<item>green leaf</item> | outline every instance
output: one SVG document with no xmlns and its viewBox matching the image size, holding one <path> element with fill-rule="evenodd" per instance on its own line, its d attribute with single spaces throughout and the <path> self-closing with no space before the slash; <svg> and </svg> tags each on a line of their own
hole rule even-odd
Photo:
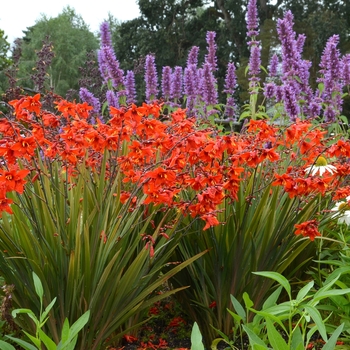
<svg viewBox="0 0 350 350">
<path fill-rule="evenodd" d="M 325 326 L 321 316 L 319 312 L 314 306 L 310 305 L 305 305 L 304 307 L 305 311 L 309 314 L 315 323 L 319 332 L 325 342 L 326 340 L 327 342 L 328 338 Z"/>
<path fill-rule="evenodd" d="M 271 307 L 275 305 L 279 297 L 282 290 L 282 286 L 279 286 L 266 300 L 264 303 L 262 308 L 263 310 Z"/>
<path fill-rule="evenodd" d="M 46 346 L 47 350 L 56 350 L 57 347 L 54 341 L 47 336 L 40 328 L 39 331 L 39 336 L 41 340 L 44 344 Z"/>
<path fill-rule="evenodd" d="M 246 323 L 246 313 L 244 309 L 237 299 L 231 294 L 230 296 L 231 302 L 235 310 L 239 316 L 240 316 L 244 323 L 245 321 Z"/>
<path fill-rule="evenodd" d="M 16 309 L 12 311 L 12 314 L 11 312 L 13 318 L 14 318 L 18 315 L 16 314 L 26 314 L 30 315 L 36 319 L 36 317 L 32 310 L 28 309 L 27 309 L 21 308 L 23 309 Z"/>
<path fill-rule="evenodd" d="M 41 282 L 38 276 L 33 271 L 33 278 L 34 282 L 35 290 L 40 299 L 41 300 L 42 300 L 44 292 L 43 291 L 43 287 Z"/>
<path fill-rule="evenodd" d="M 63 325 L 62 329 L 61 338 L 61 343 L 65 343 L 68 340 L 69 336 L 69 322 L 67 318 L 66 318 Z"/>
<path fill-rule="evenodd" d="M 26 335 L 39 350 L 41 347 L 41 340 L 38 338 L 37 338 L 34 336 L 23 330 L 23 331 Z"/>
<path fill-rule="evenodd" d="M 197 323 L 195 322 L 192 329 L 191 336 L 191 350 L 204 350 L 204 346 L 202 340 L 202 336 Z"/>
<path fill-rule="evenodd" d="M 301 289 L 300 290 L 297 295 L 296 300 L 299 304 L 300 303 L 310 290 L 313 286 L 314 285 L 314 281 L 311 281 Z"/>
<path fill-rule="evenodd" d="M 289 282 L 285 277 L 278 273 L 273 271 L 261 271 L 257 272 L 253 272 L 253 274 L 259 275 L 261 276 L 270 278 L 278 282 L 287 292 L 289 296 L 290 299 L 291 297 L 291 288 Z"/>
<path fill-rule="evenodd" d="M 247 334 L 249 338 L 250 344 L 254 349 L 255 347 L 253 346 L 259 346 L 255 349 L 268 349 L 268 348 L 264 342 L 248 327 L 248 326 L 244 325 L 242 327 Z"/>
<path fill-rule="evenodd" d="M 332 335 L 327 342 L 323 347 L 322 349 L 325 350 L 334 350 L 339 337 L 343 329 L 344 325 L 344 323 L 342 323 L 333 333 Z"/>
<path fill-rule="evenodd" d="M 55 297 L 47 307 L 46 307 L 41 316 L 40 319 L 41 327 L 44 323 L 45 325 L 46 320 L 45 320 L 48 314 L 52 308 L 55 303 L 57 298 Z"/>
<path fill-rule="evenodd" d="M 303 350 L 305 349 L 302 334 L 300 328 L 301 327 L 297 327 L 293 330 L 292 334 L 291 345 L 291 349 L 296 350 Z"/>
<path fill-rule="evenodd" d="M 6 337 L 10 339 L 18 344 L 23 348 L 26 350 L 38 350 L 38 348 L 37 348 L 31 344 L 23 340 L 6 335 Z"/>
<path fill-rule="evenodd" d="M 12 346 L 12 345 L 5 342 L 1 340 L 0 341 L 0 348 L 3 350 L 16 350 L 15 347 Z"/>
<path fill-rule="evenodd" d="M 243 299 L 245 303 L 246 308 L 248 308 L 248 309 L 252 307 L 254 304 L 252 300 L 250 298 L 248 294 L 249 293 L 244 292 L 243 295 Z"/>
<path fill-rule="evenodd" d="M 88 310 L 75 322 L 74 322 L 70 328 L 69 333 L 69 337 L 70 339 L 76 336 L 83 327 L 85 326 L 89 319 L 90 315 L 90 310 Z"/>
<path fill-rule="evenodd" d="M 272 322 L 268 317 L 266 320 L 267 333 L 269 341 L 273 348 L 273 349 L 278 350 L 289 350 L 288 346 L 287 344 L 278 331 L 277 331 Z"/>
</svg>

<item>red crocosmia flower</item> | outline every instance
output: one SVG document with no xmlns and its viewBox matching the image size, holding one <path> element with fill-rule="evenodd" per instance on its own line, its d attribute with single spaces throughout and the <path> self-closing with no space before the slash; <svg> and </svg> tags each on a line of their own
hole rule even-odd
<svg viewBox="0 0 350 350">
<path fill-rule="evenodd" d="M 219 225 L 220 223 L 216 217 L 215 215 L 211 214 L 206 214 L 201 216 L 201 219 L 205 221 L 206 224 L 205 225 L 203 229 L 204 230 L 206 230 L 210 228 L 211 227 Z"/>
<path fill-rule="evenodd" d="M 60 119 L 56 115 L 48 113 L 42 115 L 42 118 L 44 126 L 48 127 L 52 127 L 55 128 L 59 127 L 60 123 Z"/>
<path fill-rule="evenodd" d="M 214 301 L 210 303 L 209 308 L 215 308 L 217 305 L 216 301 Z"/>
<path fill-rule="evenodd" d="M 8 170 L 0 170 L 0 183 L 5 185 L 6 192 L 15 191 L 21 194 L 22 194 L 24 190 L 24 186 L 26 182 L 24 179 L 30 172 L 29 170 L 19 170 L 15 168 Z"/>
<path fill-rule="evenodd" d="M 350 186 L 348 186 L 339 188 L 335 191 L 335 195 L 333 196 L 333 200 L 335 201 L 341 199 L 343 199 L 349 196 L 350 196 Z"/>
<path fill-rule="evenodd" d="M 350 157 L 350 142 L 348 141 L 338 140 L 337 143 L 333 144 L 328 151 L 328 155 L 329 154 L 332 156 L 340 157 L 341 156 Z"/>
<path fill-rule="evenodd" d="M 137 341 L 138 340 L 135 336 L 129 335 L 124 335 L 123 337 L 126 341 L 128 343 L 132 343 Z"/>
<path fill-rule="evenodd" d="M 185 119 L 186 119 L 186 111 L 187 110 L 178 108 L 177 110 L 172 113 L 171 112 L 171 116 L 173 123 L 176 123 L 181 121 Z"/>
<path fill-rule="evenodd" d="M 279 158 L 280 158 L 278 153 L 276 153 L 274 148 L 270 148 L 272 149 L 263 149 L 262 152 L 261 156 L 263 159 L 267 159 L 271 162 L 274 162 L 279 160 Z"/>
<path fill-rule="evenodd" d="M 306 140 L 302 140 L 299 145 L 301 154 L 304 154 L 308 152 L 314 145 L 313 143 L 305 141 Z"/>
<path fill-rule="evenodd" d="M 67 118 L 67 120 L 69 116 L 75 116 L 77 112 L 76 111 L 76 107 L 74 103 L 69 102 L 65 100 L 62 100 L 58 102 L 54 102 L 58 105 L 56 107 L 58 111 L 62 113 L 63 117 Z"/>
<path fill-rule="evenodd" d="M 321 236 L 320 232 L 318 230 L 318 222 L 315 220 L 310 220 L 300 224 L 296 224 L 294 225 L 296 229 L 295 234 L 296 235 L 302 235 L 305 237 L 309 237 L 312 242 L 317 236 Z"/>
<path fill-rule="evenodd" d="M 14 155 L 18 157 L 25 156 L 23 157 L 28 158 L 28 156 L 33 156 L 35 150 L 37 146 L 35 138 L 32 136 L 28 137 L 20 137 L 18 141 L 13 145 L 12 145 L 10 149 L 14 151 Z"/>
<path fill-rule="evenodd" d="M 9 205 L 13 203 L 13 200 L 10 199 L 6 197 L 6 190 L 4 186 L 0 187 L 0 217 L 2 216 L 2 212 L 4 212 L 4 211 L 10 214 L 13 214 L 13 212 L 10 206 Z"/>
<path fill-rule="evenodd" d="M 40 94 L 36 94 L 36 95 L 32 97 L 30 96 L 25 97 L 22 103 L 21 104 L 21 108 L 24 108 L 28 110 L 29 112 L 33 112 L 37 114 L 38 116 L 40 113 L 41 108 L 40 97 L 41 97 Z"/>
<path fill-rule="evenodd" d="M 89 111 L 93 110 L 93 107 L 88 105 L 87 102 L 85 102 L 81 104 L 76 104 L 76 111 L 79 116 L 80 117 L 86 119 L 89 117 Z"/>
<path fill-rule="evenodd" d="M 167 170 L 161 167 L 159 167 L 154 170 L 148 172 L 145 174 L 145 178 L 153 179 L 153 180 L 155 187 L 157 187 L 165 184 L 166 185 L 172 185 L 173 183 L 176 179 L 176 174 L 175 172 L 171 170 Z"/>
</svg>

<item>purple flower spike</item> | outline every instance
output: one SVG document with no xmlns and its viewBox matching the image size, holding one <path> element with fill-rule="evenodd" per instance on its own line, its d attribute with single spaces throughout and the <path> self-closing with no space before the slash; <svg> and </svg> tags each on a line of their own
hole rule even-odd
<svg viewBox="0 0 350 350">
<path fill-rule="evenodd" d="M 182 74 L 182 67 L 178 66 L 176 66 L 172 75 L 171 86 L 171 98 L 174 99 L 179 100 L 182 96 L 183 89 Z"/>
<path fill-rule="evenodd" d="M 260 47 L 255 45 L 251 47 L 251 51 L 249 63 L 249 68 L 250 82 L 253 82 L 252 86 L 254 86 L 256 82 L 260 80 L 258 76 L 260 73 L 260 66 L 261 62 L 260 55 Z"/>
<path fill-rule="evenodd" d="M 155 57 L 152 55 L 148 55 L 146 56 L 145 65 L 145 71 L 146 93 L 146 102 L 148 103 L 157 98 L 158 92 L 158 77 L 155 64 Z"/>
<path fill-rule="evenodd" d="M 193 116 L 193 112 L 195 104 L 196 93 L 197 85 L 197 72 L 196 65 L 192 64 L 185 68 L 184 75 L 184 90 L 186 97 L 186 105 L 188 116 Z"/>
<path fill-rule="evenodd" d="M 118 99 L 116 95 L 113 90 L 108 90 L 106 93 L 106 97 L 108 105 L 111 107 L 111 106 L 117 108 L 119 107 L 119 104 Z"/>
<path fill-rule="evenodd" d="M 283 86 L 283 96 L 282 96 L 284 104 L 285 111 L 287 112 L 289 116 L 291 121 L 295 122 L 300 112 L 299 106 L 296 99 L 295 93 L 292 87 L 288 85 L 284 85 L 286 86 Z"/>
<path fill-rule="evenodd" d="M 135 76 L 133 71 L 127 71 L 126 74 L 124 81 L 125 88 L 126 92 L 126 98 L 127 98 L 126 102 L 129 104 L 136 103 L 136 93 L 135 80 Z"/>
<path fill-rule="evenodd" d="M 225 83 L 223 92 L 224 92 L 228 94 L 233 94 L 235 90 L 237 82 L 236 73 L 236 69 L 234 63 L 230 62 L 229 62 L 227 66 L 227 70 L 225 79 Z"/>
<path fill-rule="evenodd" d="M 162 80 L 161 84 L 162 90 L 162 95 L 165 100 L 168 101 L 170 97 L 171 93 L 171 83 L 172 71 L 171 67 L 167 66 L 164 66 L 162 70 Z"/>
<path fill-rule="evenodd" d="M 101 106 L 99 100 L 89 91 L 85 88 L 81 87 L 79 91 L 79 95 L 82 101 L 86 102 L 91 106 L 93 107 L 93 110 L 90 111 L 90 114 L 93 115 L 100 115 Z M 93 116 L 91 121 L 93 122 Z"/>
<path fill-rule="evenodd" d="M 247 36 L 252 38 L 253 37 L 257 36 L 259 34 L 258 29 L 258 20 L 257 1 L 255 0 L 249 0 L 247 10 Z"/>
<path fill-rule="evenodd" d="M 119 68 L 119 62 L 116 58 L 114 53 L 111 47 L 107 46 L 105 46 L 100 50 L 104 53 L 103 54 L 105 60 L 105 64 L 108 70 L 109 77 L 112 81 L 112 85 L 117 88 L 123 85 L 123 77 L 124 73 L 122 69 Z"/>
<path fill-rule="evenodd" d="M 350 85 L 350 54 L 345 54 L 347 55 L 344 55 L 341 61 L 341 65 L 342 77 L 343 85 Z"/>
<path fill-rule="evenodd" d="M 276 77 L 277 75 L 277 70 L 279 61 L 278 58 L 277 54 L 273 54 L 273 55 L 270 62 L 270 67 L 269 71 L 270 77 Z"/>
<path fill-rule="evenodd" d="M 205 62 L 209 63 L 211 67 L 212 71 L 216 71 L 218 69 L 217 66 L 217 62 L 216 51 L 217 47 L 215 41 L 216 33 L 213 31 L 208 31 L 206 37 L 208 54 L 205 56 Z"/>
<path fill-rule="evenodd" d="M 190 51 L 188 57 L 187 62 L 187 66 L 194 65 L 197 67 L 198 63 L 198 59 L 199 47 L 195 46 L 193 46 Z"/>
<path fill-rule="evenodd" d="M 112 42 L 111 35 L 108 22 L 104 21 L 100 26 L 101 43 L 100 45 L 101 47 L 106 46 L 112 47 Z"/>
<path fill-rule="evenodd" d="M 203 99 L 206 106 L 212 105 L 216 105 L 218 102 L 218 93 L 216 87 L 216 80 L 211 70 L 211 65 L 208 63 L 204 63 L 203 68 L 203 70 L 201 82 L 201 90 L 203 95 Z"/>
</svg>

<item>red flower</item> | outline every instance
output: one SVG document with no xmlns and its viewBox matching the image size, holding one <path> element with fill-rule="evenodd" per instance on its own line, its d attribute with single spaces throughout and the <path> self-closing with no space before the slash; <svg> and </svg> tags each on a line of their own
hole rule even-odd
<svg viewBox="0 0 350 350">
<path fill-rule="evenodd" d="M 321 236 L 320 232 L 318 230 L 318 224 L 316 220 L 310 220 L 299 224 L 295 224 L 296 232 L 295 230 L 295 235 L 303 235 L 304 237 L 308 237 L 313 241 L 317 236 Z"/>
</svg>

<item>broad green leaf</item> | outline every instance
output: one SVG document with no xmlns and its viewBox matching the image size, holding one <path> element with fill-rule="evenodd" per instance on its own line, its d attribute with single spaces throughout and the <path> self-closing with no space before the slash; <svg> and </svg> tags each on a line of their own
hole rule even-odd
<svg viewBox="0 0 350 350">
<path fill-rule="evenodd" d="M 244 309 L 237 299 L 232 295 L 230 295 L 231 302 L 237 313 L 241 318 L 245 323 L 246 321 L 246 313 Z"/>
<path fill-rule="evenodd" d="M 26 335 L 39 350 L 41 347 L 41 340 L 32 335 L 25 331 L 23 331 Z"/>
<path fill-rule="evenodd" d="M 296 300 L 299 304 L 308 293 L 313 286 L 314 285 L 314 281 L 311 281 L 303 287 L 298 293 L 296 299 Z"/>
<path fill-rule="evenodd" d="M 75 337 L 84 326 L 85 326 L 89 319 L 90 315 L 90 310 L 88 310 L 75 322 L 74 322 L 70 328 L 69 333 L 69 338 L 71 338 Z"/>
<path fill-rule="evenodd" d="M 277 331 L 272 322 L 269 318 L 266 318 L 266 322 L 267 332 L 268 338 L 271 345 L 275 350 L 289 350 L 288 346 L 284 339 L 282 338 L 281 334 Z"/>
<path fill-rule="evenodd" d="M 254 347 L 256 345 L 260 347 L 262 348 L 260 349 L 268 349 L 268 348 L 264 342 L 247 326 L 246 325 L 242 325 L 243 329 L 244 329 L 248 336 L 250 341 L 250 345 Z"/>
<path fill-rule="evenodd" d="M 57 347 L 54 341 L 47 336 L 40 328 L 39 330 L 39 337 L 44 344 L 46 346 L 47 350 L 56 350 Z"/>
<path fill-rule="evenodd" d="M 282 290 L 282 286 L 279 286 L 266 300 L 264 303 L 262 308 L 263 310 L 271 307 L 275 305 L 279 297 Z"/>
<path fill-rule="evenodd" d="M 344 323 L 342 323 L 333 333 L 332 335 L 327 342 L 323 347 L 322 349 L 325 350 L 334 350 L 339 337 L 344 327 Z"/>
<path fill-rule="evenodd" d="M 278 282 L 287 292 L 289 296 L 290 299 L 291 297 L 291 288 L 289 282 L 285 277 L 278 273 L 273 271 L 261 271 L 257 272 L 254 272 L 252 273 L 261 276 L 270 278 Z"/>
<path fill-rule="evenodd" d="M 319 332 L 325 342 L 326 340 L 327 342 L 328 338 L 325 326 L 321 316 L 319 312 L 316 308 L 311 305 L 305 305 L 304 307 L 305 311 L 309 314 L 315 323 Z"/>
<path fill-rule="evenodd" d="M 38 348 L 31 344 L 23 340 L 6 335 L 6 337 L 10 339 L 21 346 L 23 348 L 26 350 L 38 350 Z"/>
<path fill-rule="evenodd" d="M 3 350 L 16 350 L 15 347 L 14 347 L 10 344 L 7 343 L 2 340 L 0 340 L 0 348 Z"/>
<path fill-rule="evenodd" d="M 304 350 L 304 343 L 301 331 L 299 326 L 296 326 L 292 333 L 291 345 L 291 349 L 296 350 Z"/>
<path fill-rule="evenodd" d="M 202 340 L 202 336 L 197 323 L 195 322 L 192 329 L 191 336 L 191 350 L 204 350 L 204 346 Z"/>
<path fill-rule="evenodd" d="M 44 292 L 43 291 L 43 287 L 41 282 L 38 276 L 33 271 L 33 276 L 34 284 L 36 292 L 40 299 L 41 300 L 42 300 Z"/>
</svg>

